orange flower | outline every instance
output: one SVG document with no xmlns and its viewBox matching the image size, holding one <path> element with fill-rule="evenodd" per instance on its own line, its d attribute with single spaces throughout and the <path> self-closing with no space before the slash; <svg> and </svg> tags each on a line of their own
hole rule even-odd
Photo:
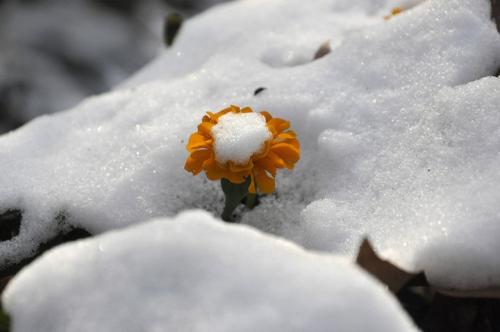
<svg viewBox="0 0 500 332">
<path fill-rule="evenodd" d="M 384 16 L 384 19 L 387 20 L 388 20 L 397 15 L 398 15 L 403 12 L 403 9 L 400 7 L 396 7 L 391 10 L 391 14 L 389 15 Z"/>
<path fill-rule="evenodd" d="M 187 147 L 190 154 L 185 163 L 185 169 L 195 175 L 199 174 L 203 169 L 210 180 L 218 180 L 224 178 L 235 184 L 243 183 L 247 177 L 251 177 L 249 192 L 254 194 L 258 190 L 263 193 L 272 193 L 275 189 L 275 178 L 277 169 L 284 168 L 293 169 L 295 164 L 300 159 L 300 145 L 293 131 L 289 130 L 290 123 L 282 119 L 274 118 L 267 112 L 259 112 L 265 119 L 270 138 L 264 142 L 260 150 L 253 153 L 246 163 L 240 163 L 230 160 L 222 163 L 216 159 L 215 143 L 215 137 L 212 133 L 212 128 L 218 124 L 220 118 L 229 113 L 240 114 L 253 112 L 252 108 L 246 107 L 242 109 L 233 105 L 217 113 L 207 112 L 198 126 L 198 131 L 191 135 Z"/>
</svg>

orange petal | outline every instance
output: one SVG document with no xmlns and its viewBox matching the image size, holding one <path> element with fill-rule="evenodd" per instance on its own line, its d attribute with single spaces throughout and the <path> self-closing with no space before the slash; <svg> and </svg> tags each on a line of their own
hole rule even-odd
<svg viewBox="0 0 500 332">
<path fill-rule="evenodd" d="M 207 177 L 211 180 L 218 180 L 222 178 L 225 178 L 231 182 L 236 183 L 242 183 L 246 176 L 244 173 L 233 173 L 227 170 L 216 162 L 214 155 L 212 154 L 203 164 L 203 169 L 204 167 Z M 250 172 L 248 171 L 245 173 L 247 174 Z"/>
<path fill-rule="evenodd" d="M 213 180 L 218 180 L 224 177 L 224 170 L 218 167 L 211 167 L 207 166 L 207 162 L 206 161 L 203 165 L 203 167 L 208 178 L 208 179 Z"/>
<path fill-rule="evenodd" d="M 283 143 L 287 143 L 290 144 L 299 149 L 300 148 L 300 144 L 298 140 L 297 141 L 295 132 L 291 131 L 287 131 L 279 134 L 272 140 L 273 144 Z"/>
<path fill-rule="evenodd" d="M 276 176 L 276 172 L 277 168 L 275 163 L 272 162 L 270 158 L 265 157 L 255 162 L 256 166 L 258 166 L 264 169 L 270 173 L 274 176 Z M 283 167 L 285 166 L 283 162 Z"/>
<path fill-rule="evenodd" d="M 264 146 L 261 150 L 261 151 L 253 155 L 252 159 L 255 160 L 261 159 L 262 158 L 266 156 L 267 156 L 268 153 L 271 145 L 271 141 L 266 141 L 264 142 Z"/>
<path fill-rule="evenodd" d="M 211 170 L 205 170 L 205 172 L 207 176 L 208 179 L 213 181 L 217 180 L 221 180 L 219 179 L 223 178 L 223 173 L 218 171 L 218 170 L 213 169 Z"/>
<path fill-rule="evenodd" d="M 265 158 L 269 159 L 277 168 L 282 168 L 286 167 L 286 163 L 285 162 L 282 158 L 272 151 L 269 151 Z"/>
<path fill-rule="evenodd" d="M 212 150 L 204 149 L 200 150 L 197 150 L 191 153 L 191 157 L 197 160 L 204 161 L 209 158 L 210 158 L 212 154 Z"/>
<path fill-rule="evenodd" d="M 287 140 L 286 143 L 291 145 L 293 146 L 300 151 L 300 144 L 298 140 L 296 139 L 290 139 L 292 140 Z"/>
<path fill-rule="evenodd" d="M 268 126 L 275 129 L 276 131 L 276 133 L 280 133 L 289 128 L 290 127 L 290 123 L 288 121 L 278 118 L 274 118 L 267 122 L 267 124 Z"/>
<path fill-rule="evenodd" d="M 300 158 L 300 150 L 294 146 L 289 144 L 283 143 L 278 143 L 278 144 L 271 146 L 271 151 L 277 154 L 286 164 L 287 168 L 292 169 L 294 165 Z"/>
<path fill-rule="evenodd" d="M 218 112 L 215 114 L 214 114 L 212 118 L 216 121 L 218 121 L 219 118 L 226 114 L 230 112 L 234 112 L 235 113 L 239 112 L 239 107 L 232 105 L 231 106 Z"/>
<path fill-rule="evenodd" d="M 214 125 L 213 123 L 209 122 L 202 122 L 199 126 L 198 124 L 198 129 L 199 133 L 206 137 L 211 137 L 211 130 Z"/>
<path fill-rule="evenodd" d="M 254 172 L 256 184 L 258 189 L 263 193 L 269 194 L 275 191 L 275 179 L 271 177 L 268 176 L 266 172 L 262 169 L 256 168 L 255 172 Z"/>
<path fill-rule="evenodd" d="M 269 112 L 265 111 L 261 111 L 260 114 L 262 114 L 265 118 L 267 123 L 268 122 L 272 119 L 272 117 Z"/>
<path fill-rule="evenodd" d="M 190 136 L 187 146 L 186 145 L 187 150 L 191 152 L 199 148 L 206 148 L 210 147 L 213 141 L 198 133 L 195 133 Z"/>
<path fill-rule="evenodd" d="M 193 158 L 191 156 L 187 158 L 187 159 L 184 167 L 186 171 L 193 173 L 193 175 L 196 175 L 201 172 L 203 163 L 203 162 L 204 161 Z"/>
<path fill-rule="evenodd" d="M 203 162 L 203 168 L 204 168 L 208 178 L 211 180 L 217 180 L 223 177 L 224 170 L 218 166 L 213 155 L 212 156 Z"/>
<path fill-rule="evenodd" d="M 277 138 L 288 139 L 292 139 L 296 138 L 296 133 L 294 131 L 290 130 L 289 131 L 283 132 L 279 134 L 276 136 Z"/>
<path fill-rule="evenodd" d="M 250 113 L 254 111 L 249 107 L 245 107 L 239 112 L 244 113 Z"/>
<path fill-rule="evenodd" d="M 253 174 L 250 174 L 251 178 L 251 181 L 248 189 L 249 193 L 254 194 L 256 194 L 256 190 L 255 181 Z"/>
<path fill-rule="evenodd" d="M 229 108 L 231 112 L 236 112 L 234 113 L 240 112 L 240 107 L 239 107 L 235 105 L 231 105 Z"/>
</svg>

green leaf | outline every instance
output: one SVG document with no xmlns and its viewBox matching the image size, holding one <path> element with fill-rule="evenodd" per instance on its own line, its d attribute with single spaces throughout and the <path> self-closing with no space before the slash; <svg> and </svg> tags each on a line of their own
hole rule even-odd
<svg viewBox="0 0 500 332">
<path fill-rule="evenodd" d="M 246 197 L 245 202 L 244 202 L 247 207 L 247 208 L 252 209 L 258 204 L 258 195 L 256 194 L 248 193 Z"/>
</svg>

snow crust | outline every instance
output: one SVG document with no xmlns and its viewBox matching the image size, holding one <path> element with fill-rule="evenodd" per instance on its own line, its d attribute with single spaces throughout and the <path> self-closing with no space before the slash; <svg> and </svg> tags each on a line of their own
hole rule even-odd
<svg viewBox="0 0 500 332">
<path fill-rule="evenodd" d="M 252 211 L 242 210 L 241 222 L 317 250 L 352 255 L 366 234 L 386 257 L 408 268 L 425 268 L 432 282 L 450 287 L 477 288 L 493 285 L 499 279 L 500 189 L 499 156 L 500 149 L 499 78 L 489 77 L 500 68 L 500 38 L 490 18 L 489 0 L 463 0 L 411 2 L 415 6 L 388 21 L 382 20 L 400 1 L 294 0 L 238 1 L 222 5 L 186 22 L 174 47 L 128 81 L 120 90 L 89 99 L 70 111 L 36 120 L 19 130 L 0 138 L 0 206 L 0 210 L 17 207 L 24 211 L 22 233 L 10 242 L 0 243 L 0 263 L 21 260 L 60 228 L 54 217 L 64 211 L 68 222 L 96 233 L 126 226 L 152 217 L 169 216 L 190 208 L 202 208 L 217 214 L 222 211 L 222 195 L 218 183 L 206 180 L 203 176 L 193 177 L 183 169 L 186 141 L 206 111 L 217 111 L 232 104 L 268 111 L 274 116 L 289 119 L 301 142 L 301 160 L 292 173 L 282 172 L 277 176 L 277 193 L 263 198 L 260 205 Z M 329 39 L 332 52 L 317 61 L 311 61 L 318 47 Z M 256 96 L 252 93 L 261 86 L 268 88 Z"/>
<path fill-rule="evenodd" d="M 4 307 L 13 316 L 13 332 L 37 331 L 41 332 L 118 331 L 300 331 L 417 331 L 389 292 L 375 280 L 343 258 L 309 253 L 290 243 L 261 233 L 245 226 L 227 226 L 204 212 L 183 213 L 173 220 L 163 219 L 60 247 L 50 252 L 21 272 L 9 285 L 3 296 Z"/>
<path fill-rule="evenodd" d="M 237 164 L 246 164 L 251 156 L 263 150 L 265 142 L 272 138 L 272 134 L 267 127 L 265 117 L 258 113 L 229 113 L 222 116 L 214 127 L 212 127 L 212 134 L 214 138 L 214 145 L 217 162 L 224 163 L 231 160 Z"/>
</svg>

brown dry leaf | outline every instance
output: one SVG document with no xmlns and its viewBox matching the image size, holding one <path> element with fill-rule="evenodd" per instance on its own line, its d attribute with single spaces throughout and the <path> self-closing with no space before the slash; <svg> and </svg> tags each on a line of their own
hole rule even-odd
<svg viewBox="0 0 500 332">
<path fill-rule="evenodd" d="M 314 60 L 318 59 L 330 53 L 331 51 L 330 43 L 331 42 L 327 41 L 320 45 L 314 56 Z"/>
<path fill-rule="evenodd" d="M 500 299 L 500 286 L 481 289 L 473 289 L 465 290 L 449 289 L 441 287 L 437 287 L 427 282 L 424 272 L 409 272 L 400 268 L 389 261 L 380 258 L 374 250 L 368 239 L 364 239 L 360 247 L 356 261 L 358 265 L 371 274 L 388 287 L 395 294 L 406 285 L 411 284 L 418 284 L 421 286 L 428 286 L 433 290 L 447 296 L 461 298 L 475 298 Z"/>
<path fill-rule="evenodd" d="M 422 275 L 422 273 L 414 273 L 405 271 L 388 261 L 381 259 L 374 250 L 368 239 L 364 239 L 360 247 L 356 261 L 358 265 L 374 276 L 388 287 L 393 293 L 397 293 L 402 287 L 412 280 Z"/>
</svg>

